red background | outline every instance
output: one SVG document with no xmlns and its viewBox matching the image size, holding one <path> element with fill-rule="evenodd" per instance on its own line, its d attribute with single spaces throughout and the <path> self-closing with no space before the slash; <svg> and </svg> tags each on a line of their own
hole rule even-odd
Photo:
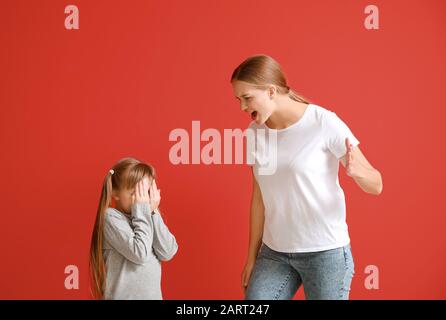
<svg viewBox="0 0 446 320">
<path fill-rule="evenodd" d="M 233 96 L 229 79 L 234 68 L 248 56 L 259 53 L 271 55 L 280 62 L 292 87 L 314 103 L 334 111 L 345 121 L 361 142 L 361 149 L 372 164 L 382 173 L 384 186 L 381 196 L 366 195 L 340 168 L 340 180 L 346 195 L 348 220 L 356 269 L 351 299 L 445 299 L 446 295 L 444 169 L 446 42 L 446 2 L 441 0 L 397 1 L 207 1 L 9 1 L 0 4 L 1 62 L 1 190 L 2 205 L 0 281 L 0 299 L 89 299 L 88 260 L 89 244 L 102 181 L 109 168 L 121 157 L 134 156 L 155 165 L 159 175 L 158 183 L 162 193 L 161 209 L 180 246 L 177 256 L 163 266 L 163 294 L 166 299 L 241 299 L 240 276 L 247 252 L 249 203 L 251 190 L 250 168 L 245 165 L 172 165 L 169 161 L 169 131 L 183 127 L 191 133 L 191 120 L 201 120 L 201 128 L 246 128 L 250 121 Z M 80 290 L 66 290 L 64 268 L 70 264 L 78 265 L 80 272 Z M 370 4 L 377 5 L 380 11 L 380 30 L 366 30 L 364 8 Z M 66 30 L 64 7 L 70 4 L 79 6 L 80 30 Z M 366 290 L 364 267 L 376 264 L 380 271 L 380 289 Z"/>
</svg>

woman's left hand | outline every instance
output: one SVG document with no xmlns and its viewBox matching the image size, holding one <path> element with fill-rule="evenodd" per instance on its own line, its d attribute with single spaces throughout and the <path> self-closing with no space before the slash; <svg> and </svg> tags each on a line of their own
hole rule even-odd
<svg viewBox="0 0 446 320">
<path fill-rule="evenodd" d="M 345 166 L 347 175 L 353 178 L 359 176 L 359 173 L 361 168 L 361 164 L 356 161 L 353 155 L 353 148 L 352 144 L 350 144 L 349 138 L 345 138 L 346 149 L 347 148 L 346 164 Z"/>
</svg>

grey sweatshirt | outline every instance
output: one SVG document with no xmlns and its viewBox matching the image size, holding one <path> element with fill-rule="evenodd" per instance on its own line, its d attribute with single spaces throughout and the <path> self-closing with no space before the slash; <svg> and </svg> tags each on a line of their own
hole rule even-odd
<svg viewBox="0 0 446 320">
<path fill-rule="evenodd" d="M 137 203 L 132 206 L 130 215 L 121 212 L 114 208 L 107 208 L 105 216 L 103 253 L 107 271 L 106 276 L 106 283 L 104 293 L 104 299 L 153 299 L 162 300 L 161 287 L 161 261 L 168 261 L 176 254 L 178 247 L 175 237 L 170 232 L 157 209 L 151 214 L 148 203 Z"/>
</svg>

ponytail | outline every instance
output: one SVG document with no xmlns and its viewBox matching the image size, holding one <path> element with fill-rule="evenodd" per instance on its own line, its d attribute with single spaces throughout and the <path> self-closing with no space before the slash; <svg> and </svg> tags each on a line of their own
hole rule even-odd
<svg viewBox="0 0 446 320">
<path fill-rule="evenodd" d="M 291 99 L 301 103 L 310 104 L 311 102 L 302 96 L 300 95 L 288 86 L 287 87 L 287 93 L 288 95 Z"/>
<path fill-rule="evenodd" d="M 111 205 L 113 170 L 110 170 L 104 179 L 101 194 L 91 241 L 90 250 L 90 275 L 92 283 L 91 286 L 91 294 L 96 299 L 103 299 L 105 283 L 106 270 L 105 263 L 102 252 L 103 246 L 103 241 L 105 213 L 106 209 Z"/>
</svg>

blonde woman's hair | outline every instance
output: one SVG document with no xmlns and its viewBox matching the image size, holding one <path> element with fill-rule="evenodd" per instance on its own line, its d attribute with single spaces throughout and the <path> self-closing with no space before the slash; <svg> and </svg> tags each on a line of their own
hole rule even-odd
<svg viewBox="0 0 446 320">
<path fill-rule="evenodd" d="M 247 82 L 266 89 L 270 84 L 277 86 L 279 93 L 286 94 L 292 99 L 301 103 L 310 104 L 311 102 L 295 91 L 288 86 L 285 76 L 278 62 L 268 55 L 255 55 L 248 58 L 239 65 L 233 72 L 231 78 L 231 82 L 237 80 Z"/>
</svg>

